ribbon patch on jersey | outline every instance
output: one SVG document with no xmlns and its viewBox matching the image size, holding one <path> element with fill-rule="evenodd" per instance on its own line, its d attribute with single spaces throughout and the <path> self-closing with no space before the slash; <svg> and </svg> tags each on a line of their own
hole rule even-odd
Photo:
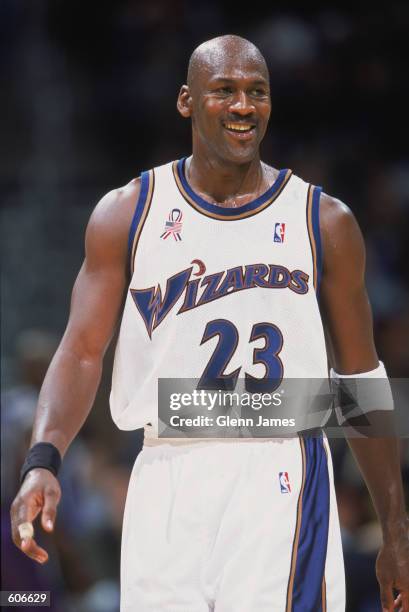
<svg viewBox="0 0 409 612">
<path fill-rule="evenodd" d="M 180 209 L 174 208 L 169 214 L 168 219 L 165 224 L 165 228 L 163 234 L 159 237 L 165 240 L 170 236 L 174 237 L 175 241 L 181 241 L 182 219 L 183 214 Z"/>
<path fill-rule="evenodd" d="M 274 234 L 273 241 L 276 243 L 282 243 L 284 242 L 285 234 L 285 223 L 275 223 L 274 228 Z"/>
<path fill-rule="evenodd" d="M 291 487 L 289 479 L 288 472 L 279 472 L 279 477 L 280 489 L 282 494 L 291 493 Z"/>
</svg>

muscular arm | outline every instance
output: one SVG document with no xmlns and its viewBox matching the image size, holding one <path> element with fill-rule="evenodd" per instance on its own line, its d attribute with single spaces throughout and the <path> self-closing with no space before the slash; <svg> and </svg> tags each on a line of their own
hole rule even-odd
<svg viewBox="0 0 409 612">
<path fill-rule="evenodd" d="M 64 335 L 47 373 L 40 393 L 31 444 L 41 441 L 51 442 L 64 454 L 68 446 L 81 427 L 92 406 L 101 376 L 103 356 L 112 337 L 121 307 L 126 283 L 127 243 L 130 224 L 139 186 L 135 182 L 123 189 L 110 192 L 98 204 L 91 217 L 86 231 L 85 248 L 85 259 L 73 288 L 69 321 Z"/>
<path fill-rule="evenodd" d="M 356 374 L 371 371 L 379 365 L 374 343 L 371 311 L 365 287 L 365 250 L 362 236 L 357 223 L 351 212 L 343 203 L 323 194 L 320 209 L 320 223 L 323 247 L 323 269 L 320 304 L 327 340 L 331 365 L 339 374 Z M 388 551 L 400 546 L 400 542 L 407 541 L 407 523 L 400 469 L 399 446 L 396 438 L 348 438 L 348 442 L 368 486 L 381 526 Z M 382 598 L 386 610 L 391 610 L 392 586 L 401 590 L 408 598 L 409 577 L 392 570 L 394 562 L 384 556 L 378 563 L 377 569 Z M 403 553 L 399 552 L 400 563 L 409 550 L 407 544 Z M 388 418 L 385 413 L 381 415 L 374 414 L 371 418 Z M 409 572 L 409 559 L 403 569 Z M 404 609 L 409 611 L 409 600 Z"/>
<path fill-rule="evenodd" d="M 127 247 L 129 230 L 140 186 L 136 179 L 123 188 L 108 193 L 98 204 L 92 214 L 86 232 L 84 261 L 73 288 L 69 321 L 63 338 L 47 372 L 39 397 L 31 443 L 49 442 L 56 446 L 63 457 L 71 442 L 80 429 L 92 407 L 101 376 L 103 357 L 113 334 L 121 310 L 127 278 Z M 42 509 L 42 527 L 50 531 L 54 524 L 56 507 L 61 494 L 58 482 L 48 470 L 37 468 L 28 473 L 13 504 L 11 513 L 14 542 L 29 556 L 40 562 L 47 560 L 47 553 L 31 539 L 22 543 L 18 531 L 18 525 L 27 521 L 32 522 Z"/>
</svg>

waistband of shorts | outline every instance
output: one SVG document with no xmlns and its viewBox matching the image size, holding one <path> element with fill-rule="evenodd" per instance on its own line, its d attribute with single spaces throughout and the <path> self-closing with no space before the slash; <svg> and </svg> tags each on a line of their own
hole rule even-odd
<svg viewBox="0 0 409 612">
<path fill-rule="evenodd" d="M 285 438 L 215 438 L 192 438 L 188 439 L 184 438 L 179 439 L 177 438 L 159 438 L 145 437 L 144 442 L 144 447 L 150 447 L 171 446 L 175 447 L 202 446 L 214 444 L 234 444 L 255 443 L 260 444 L 270 442 L 278 442 L 283 440 Z"/>
<path fill-rule="evenodd" d="M 321 437 L 323 434 L 323 430 L 319 428 L 313 430 L 301 432 L 295 432 L 291 436 L 276 438 L 246 437 L 239 438 L 231 437 L 220 438 L 214 437 L 208 438 L 204 437 L 186 438 L 172 438 L 158 437 L 157 430 L 152 426 L 148 425 L 144 427 L 144 447 L 174 446 L 175 447 L 192 447 L 215 444 L 247 444 L 251 443 L 256 444 L 261 444 L 271 442 L 279 443 L 284 440 L 293 439 L 297 439 L 301 436 L 308 436 Z"/>
<path fill-rule="evenodd" d="M 237 455 L 239 458 L 244 454 L 250 453 L 254 451 L 261 452 L 270 449 L 278 450 L 284 445 L 290 445 L 299 450 L 300 448 L 300 443 L 298 438 L 290 438 L 282 439 L 267 439 L 262 443 L 252 440 L 248 443 L 242 443 L 237 440 L 225 444 L 223 440 L 219 441 L 203 442 L 198 441 L 192 445 L 185 444 L 177 446 L 173 444 L 162 444 L 154 446 L 148 446 L 144 445 L 141 452 L 138 456 L 137 462 L 143 464 L 156 459 L 170 459 L 184 455 L 200 456 L 202 461 L 206 456 L 216 457 L 220 456 L 222 462 L 227 453 L 229 457 Z"/>
</svg>

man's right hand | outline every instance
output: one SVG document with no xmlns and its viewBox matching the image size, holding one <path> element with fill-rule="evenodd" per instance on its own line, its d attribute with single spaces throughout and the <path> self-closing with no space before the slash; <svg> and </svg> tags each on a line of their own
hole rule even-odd
<svg viewBox="0 0 409 612">
<path fill-rule="evenodd" d="M 53 531 L 56 518 L 57 506 L 61 497 L 61 489 L 58 481 L 51 471 L 41 468 L 34 468 L 28 472 L 18 493 L 11 506 L 11 516 L 12 536 L 14 544 L 19 548 L 28 556 L 39 563 L 45 563 L 48 559 L 48 553 L 36 543 L 33 537 L 27 537 L 21 539 L 18 527 L 24 523 L 32 523 L 41 511 L 41 524 L 44 530 L 49 533 Z"/>
</svg>

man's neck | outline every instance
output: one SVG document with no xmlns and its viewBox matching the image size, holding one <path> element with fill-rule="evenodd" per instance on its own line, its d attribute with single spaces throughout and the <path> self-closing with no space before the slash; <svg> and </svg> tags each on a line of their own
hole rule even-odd
<svg viewBox="0 0 409 612">
<path fill-rule="evenodd" d="M 224 207 L 236 207 L 241 206 L 255 199 L 270 187 L 271 174 L 266 172 L 263 164 L 258 156 L 248 163 L 242 164 L 229 163 L 195 153 L 186 160 L 185 167 L 186 178 L 193 190 L 207 200 Z"/>
</svg>

